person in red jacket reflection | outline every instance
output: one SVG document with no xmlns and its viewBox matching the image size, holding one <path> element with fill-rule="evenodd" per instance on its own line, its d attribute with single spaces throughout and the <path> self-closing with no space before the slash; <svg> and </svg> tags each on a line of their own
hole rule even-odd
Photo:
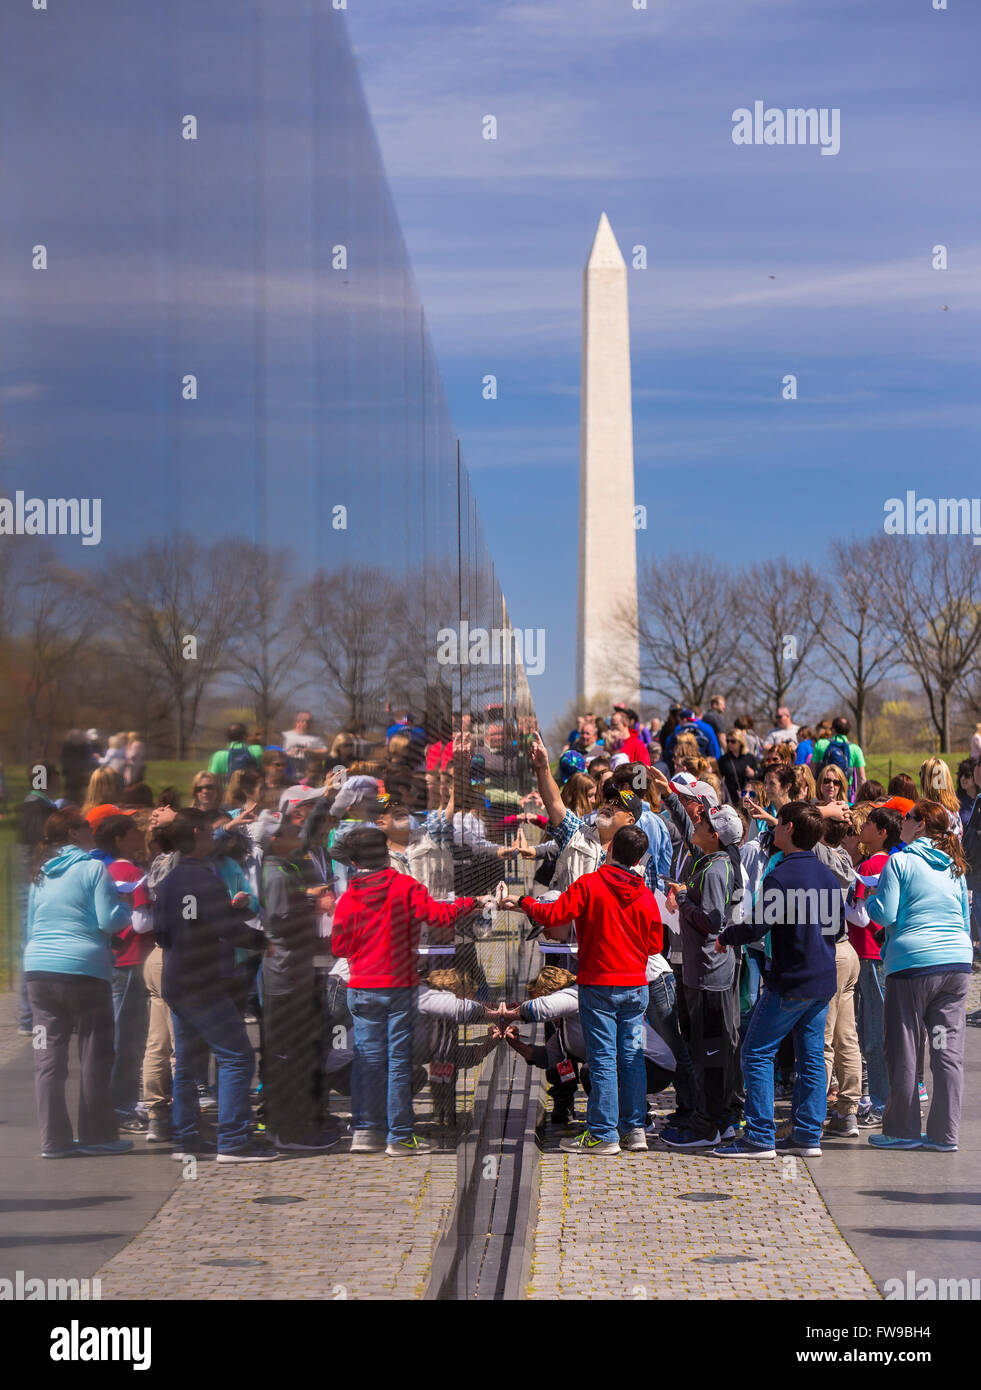
<svg viewBox="0 0 981 1390">
<path fill-rule="evenodd" d="M 646 1151 L 646 1074 L 643 1045 L 643 1022 L 649 999 L 647 980 L 647 958 L 661 951 L 663 929 L 656 899 L 635 868 L 649 851 L 648 839 L 639 826 L 624 826 L 613 837 L 607 862 L 595 872 L 582 875 L 554 902 L 547 903 L 528 897 L 502 899 L 500 907 L 521 910 L 550 936 L 567 937 L 569 924 L 575 920 L 578 945 L 578 987 L 579 1011 L 591 1081 L 585 1133 L 560 1141 L 560 1149 L 583 1154 L 615 1157 L 623 1148 L 634 1153 Z M 501 1020 L 515 1016 L 507 1010 Z"/>
<path fill-rule="evenodd" d="M 416 880 L 389 867 L 388 844 L 383 830 L 372 827 L 353 829 L 344 839 L 342 851 L 354 870 L 348 887 L 338 900 L 331 935 L 331 953 L 349 959 L 350 975 L 347 998 L 354 1025 L 354 1053 L 352 1071 L 352 1152 L 384 1152 L 393 1157 L 408 1157 L 430 1152 L 430 1146 L 415 1135 L 412 1096 L 412 1043 L 417 1011 L 419 943 L 423 924 L 447 929 L 483 910 L 490 897 L 461 897 L 452 902 L 439 902 Z"/>
</svg>

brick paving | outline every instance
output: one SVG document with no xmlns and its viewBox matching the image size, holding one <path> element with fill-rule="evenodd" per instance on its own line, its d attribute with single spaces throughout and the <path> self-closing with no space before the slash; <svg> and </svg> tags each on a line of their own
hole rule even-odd
<svg viewBox="0 0 981 1390">
<path fill-rule="evenodd" d="M 527 1296 L 532 1299 L 876 1299 L 881 1295 L 837 1229 L 802 1160 L 787 1157 L 771 1161 L 730 1161 L 671 1152 L 652 1139 L 648 1154 L 623 1154 L 613 1159 L 563 1154 L 558 1148 L 559 1130 L 550 1130 L 543 1155 L 534 1259 Z M 729 1200 L 685 1200 L 684 1193 L 719 1193 Z"/>
<path fill-rule="evenodd" d="M 382 1154 L 353 1156 L 343 1153 L 279 1161 L 275 1164 L 238 1168 L 199 1162 L 196 1175 L 184 1179 L 144 1231 L 98 1271 L 105 1299 L 359 1299 L 419 1299 L 424 1294 L 435 1247 L 452 1210 L 456 1188 L 456 1156 L 453 1150 L 418 1159 L 394 1160 Z M 293 1205 L 256 1205 L 254 1198 L 281 1194 L 304 1198 Z M 207 1264 L 214 1260 L 257 1259 L 264 1264 L 232 1269 Z"/>
<path fill-rule="evenodd" d="M 350 1155 L 348 1138 L 327 1155 L 281 1158 L 275 1164 L 235 1167 L 199 1161 L 143 1231 L 99 1270 L 104 1299 L 421 1299 L 427 1290 L 434 1252 L 451 1219 L 457 1191 L 457 1156 L 453 1131 L 433 1129 L 429 1088 L 416 1097 L 417 1133 L 433 1142 L 434 1153 L 415 1159 L 389 1159 L 384 1153 Z M 492 989 L 504 983 L 506 945 L 502 934 L 479 945 L 480 958 Z M 459 1073 L 456 1105 L 461 1118 L 473 1105 L 477 1071 Z M 274 1195 L 300 1196 L 303 1201 L 284 1205 L 256 1204 L 254 1198 Z M 350 1119 L 349 1099 L 333 1096 L 331 1110 L 342 1121 Z M 207 1264 L 214 1259 L 264 1261 L 254 1266 L 231 1268 Z M 472 1025 L 465 1035 L 470 1043 L 484 1036 L 485 1025 Z"/>
</svg>

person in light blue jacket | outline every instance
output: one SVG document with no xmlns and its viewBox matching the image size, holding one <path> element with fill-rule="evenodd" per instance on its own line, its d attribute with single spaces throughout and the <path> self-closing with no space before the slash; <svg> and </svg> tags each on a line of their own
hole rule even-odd
<svg viewBox="0 0 981 1390">
<path fill-rule="evenodd" d="M 951 831 L 948 811 L 936 801 L 917 800 L 902 822 L 905 849 L 892 855 L 881 871 L 874 893 L 867 901 L 868 918 L 882 930 L 885 980 L 884 1047 L 889 1079 L 889 1096 L 884 1113 L 882 1133 L 869 1136 L 870 1145 L 890 1149 L 927 1149 L 943 1152 L 956 1152 L 963 1090 L 966 1003 L 973 954 L 965 873 L 967 866 L 959 838 Z M 929 1045 L 933 1094 L 925 1134 L 921 1134 L 917 1063 L 924 1031 Z"/>
<path fill-rule="evenodd" d="M 119 1140 L 111 1093 L 114 1025 L 111 986 L 113 961 L 110 938 L 131 923 L 131 910 L 119 895 L 104 863 L 90 855 L 94 844 L 91 827 L 78 811 L 71 808 L 54 812 L 46 822 L 40 850 L 45 856 L 28 891 L 27 941 L 22 964 L 33 1015 L 36 1098 L 44 1158 L 123 1153 L 133 1148 L 131 1141 Z M 81 1073 L 77 1144 L 64 1097 L 72 1033 L 77 1032 Z"/>
</svg>

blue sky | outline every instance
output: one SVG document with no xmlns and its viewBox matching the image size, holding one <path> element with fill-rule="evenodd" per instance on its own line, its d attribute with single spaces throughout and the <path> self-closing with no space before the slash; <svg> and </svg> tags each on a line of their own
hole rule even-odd
<svg viewBox="0 0 981 1390">
<path fill-rule="evenodd" d="M 572 694 L 575 640 L 581 273 L 599 215 L 605 209 L 624 252 L 645 244 L 649 269 L 630 271 L 636 493 L 648 507 L 649 530 L 637 533 L 640 560 L 692 549 L 745 564 L 783 552 L 819 562 L 832 537 L 868 535 L 882 527 L 883 501 L 912 487 L 927 496 L 971 489 L 981 409 L 977 388 L 981 253 L 979 219 L 977 62 L 981 9 L 963 0 L 935 12 L 931 0 L 652 0 L 640 11 L 627 0 L 546 0 L 461 6 L 443 1 L 351 0 L 348 25 L 489 543 L 515 624 L 547 629 L 547 665 L 531 688 L 544 721 Z M 732 143 L 732 111 L 760 99 L 771 107 L 840 107 L 841 150 L 831 158 L 815 147 L 739 147 Z M 798 376 L 798 400 L 783 401 L 780 383 L 787 372 Z M 499 400 L 482 400 L 484 374 L 498 377 Z M 949 270 L 931 268 L 935 244 L 948 246 Z M 486 114 L 498 119 L 498 140 L 481 139 Z"/>
</svg>

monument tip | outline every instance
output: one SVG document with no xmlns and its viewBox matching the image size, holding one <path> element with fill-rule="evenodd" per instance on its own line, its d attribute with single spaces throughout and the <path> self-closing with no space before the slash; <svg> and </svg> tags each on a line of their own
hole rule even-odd
<svg viewBox="0 0 981 1390">
<path fill-rule="evenodd" d="M 601 215 L 586 265 L 586 269 L 601 268 L 625 267 L 624 260 L 605 210 Z"/>
</svg>

